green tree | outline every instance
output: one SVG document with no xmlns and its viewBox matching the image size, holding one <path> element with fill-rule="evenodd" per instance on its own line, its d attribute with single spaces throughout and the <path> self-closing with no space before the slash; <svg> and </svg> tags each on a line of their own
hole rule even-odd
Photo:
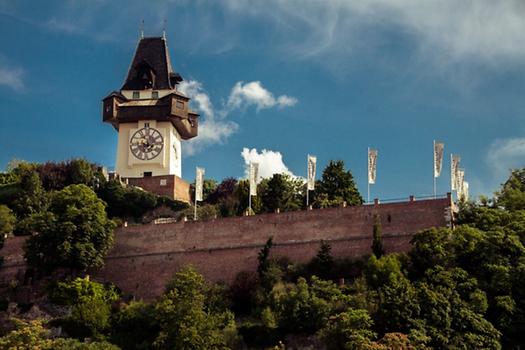
<svg viewBox="0 0 525 350">
<path fill-rule="evenodd" d="M 221 217 L 228 217 L 237 215 L 239 208 L 240 204 L 239 199 L 236 195 L 236 191 L 238 184 L 237 179 L 233 178 L 226 178 L 216 187 L 214 191 L 209 194 L 206 199 L 206 203 L 217 205 L 219 209 Z"/>
<path fill-rule="evenodd" d="M 44 326 L 42 320 L 34 320 L 29 322 L 17 321 L 17 328 L 6 335 L 0 338 L 0 349 L 33 350 L 118 350 L 120 349 L 116 346 L 106 342 L 81 342 L 75 339 L 65 338 L 51 338 L 50 333 Z"/>
<path fill-rule="evenodd" d="M 238 203 L 237 210 L 237 215 L 244 215 L 248 209 L 249 201 L 249 189 L 250 189 L 248 180 L 242 180 L 238 182 L 235 191 L 235 195 L 236 203 Z M 251 214 L 255 214 L 263 212 L 263 207 L 261 197 L 265 186 L 264 183 L 258 185 L 257 193 L 259 194 L 256 196 L 252 196 L 251 205 Z"/>
<path fill-rule="evenodd" d="M 525 209 L 525 168 L 513 170 L 508 180 L 503 184 L 501 189 L 497 194 L 497 204 L 503 207 L 508 210 L 516 210 Z"/>
<path fill-rule="evenodd" d="M 373 234 L 372 251 L 376 258 L 381 258 L 385 253 L 383 245 L 382 229 L 379 215 L 375 215 L 374 218 L 373 230 Z"/>
<path fill-rule="evenodd" d="M 363 200 L 356 186 L 351 172 L 345 170 L 344 163 L 341 159 L 337 161 L 330 161 L 324 170 L 321 179 L 316 185 L 315 198 L 315 205 L 318 207 L 329 207 L 341 205 L 344 200 L 349 205 L 359 205 L 363 203 Z"/>
<path fill-rule="evenodd" d="M 331 254 L 331 248 L 330 244 L 322 240 L 317 254 L 311 261 L 309 265 L 309 269 L 311 273 L 319 277 L 327 279 L 330 278 L 335 265 L 334 260 Z"/>
<path fill-rule="evenodd" d="M 379 300 L 376 313 L 374 315 L 378 329 L 382 332 L 398 332 L 405 333 L 410 331 L 413 327 L 417 325 L 417 320 L 420 311 L 420 307 L 418 303 L 416 290 L 412 284 L 402 273 L 390 275 L 388 282 L 381 287 L 379 291 Z"/>
<path fill-rule="evenodd" d="M 469 310 L 465 311 L 466 314 L 477 313 L 472 317 L 473 321 L 483 316 L 481 321 L 472 323 L 477 327 L 485 328 L 483 320 L 488 320 L 502 332 L 502 340 L 507 348 L 520 343 L 520 335 L 525 329 L 524 325 L 525 315 L 523 311 L 525 306 L 524 299 L 525 251 L 519 232 L 523 232 L 525 221 L 519 210 L 510 212 L 501 209 L 484 206 L 469 205 L 463 207 L 458 217 L 462 225 L 454 229 L 427 230 L 416 234 L 413 240 L 413 248 L 410 254 L 411 276 L 416 279 L 424 278 L 438 267 L 442 269 L 459 269 L 476 279 L 479 288 L 461 296 L 461 300 L 467 302 Z M 439 298 L 446 301 L 451 299 L 450 295 L 441 296 L 432 290 L 426 294 L 429 301 Z M 446 328 L 442 322 L 436 326 L 437 330 Z M 430 330 L 431 338 L 436 338 Z M 435 334 L 442 334 L 438 330 Z M 454 290 L 454 285 L 449 283 Z M 436 312 L 434 308 L 431 312 Z"/>
<path fill-rule="evenodd" d="M 294 333 L 312 333 L 320 329 L 327 320 L 331 310 L 331 304 L 326 300 L 318 296 L 315 291 L 309 287 L 305 279 L 300 277 L 296 284 L 287 284 L 281 289 L 274 289 L 272 297 L 274 301 L 273 308 L 277 317 L 279 326 L 283 330 Z"/>
<path fill-rule="evenodd" d="M 4 205 L 0 205 L 0 248 L 2 248 L 4 242 L 4 238 L 12 233 L 16 222 L 16 218 L 12 212 L 8 207 Z"/>
<path fill-rule="evenodd" d="M 269 266 L 270 262 L 270 252 L 273 245 L 273 237 L 270 236 L 266 242 L 264 246 L 258 254 L 258 266 L 257 270 L 259 278 L 260 279 L 262 279 Z"/>
<path fill-rule="evenodd" d="M 92 186 L 95 178 L 95 174 L 96 166 L 84 159 L 73 159 L 66 163 L 68 176 L 67 181 L 67 185 L 74 184 L 83 184 L 88 186 Z"/>
<path fill-rule="evenodd" d="M 101 337 L 103 332 L 109 328 L 110 324 L 111 308 L 111 304 L 119 298 L 119 297 L 114 287 L 106 287 L 99 283 L 90 280 L 88 276 L 85 278 L 77 278 L 68 282 L 58 282 L 55 287 L 51 289 L 50 296 L 51 300 L 60 305 L 67 305 L 71 307 L 71 314 L 59 321 L 68 334 L 82 339 L 85 337 Z"/>
<path fill-rule="evenodd" d="M 204 179 L 203 184 L 203 202 L 208 202 L 208 198 L 210 194 L 215 193 L 216 190 L 218 186 L 217 181 L 212 179 Z M 192 200 L 195 198 L 195 182 L 193 182 L 190 186 L 190 193 Z"/>
<path fill-rule="evenodd" d="M 366 310 L 358 309 L 348 309 L 348 310 L 331 317 L 320 332 L 321 337 L 329 350 L 333 350 L 346 349 L 350 350 L 371 349 L 372 340 L 376 335 L 372 330 L 373 322 Z"/>
<path fill-rule="evenodd" d="M 173 281 L 169 283 L 167 292 L 155 307 L 157 317 L 160 327 L 160 332 L 154 343 L 155 347 L 161 349 L 227 349 L 227 332 L 233 332 L 235 328 L 233 316 L 230 312 L 218 313 L 212 312 L 206 303 L 206 287 L 203 277 L 193 269 L 188 267 L 177 273 Z"/>
<path fill-rule="evenodd" d="M 449 242 L 452 231 L 447 228 L 435 229 L 437 228 L 432 228 L 432 229 L 420 231 L 411 239 L 412 248 L 409 254 L 411 267 L 410 270 L 413 277 L 417 276 L 421 277 L 427 269 L 432 268 L 437 265 L 444 266 L 450 266 L 451 252 L 449 248 Z"/>
<path fill-rule="evenodd" d="M 10 208 L 14 211 L 19 220 L 29 217 L 31 215 L 39 212 L 45 210 L 47 203 L 47 197 L 38 174 L 34 169 L 34 165 L 24 163 L 14 170 L 18 175 L 20 179 L 20 186 L 21 190 L 16 200 L 9 204 Z"/>
<path fill-rule="evenodd" d="M 409 350 L 422 349 L 420 350 L 429 349 L 424 344 L 420 344 L 412 339 L 409 335 L 403 333 L 395 332 L 393 333 L 386 333 L 379 341 L 371 343 L 373 344 L 372 348 L 375 350 L 387 350 L 394 349 L 405 350 Z"/>
<path fill-rule="evenodd" d="M 48 338 L 49 332 L 44 327 L 41 320 L 34 320 L 29 322 L 15 321 L 16 329 L 12 331 L 3 337 L 0 338 L 0 349 L 17 349 L 24 350 L 43 349 L 50 348 L 52 341 Z"/>
<path fill-rule="evenodd" d="M 213 219 L 219 217 L 220 212 L 216 205 L 206 204 L 201 205 L 200 203 L 197 207 L 197 220 L 204 220 Z M 189 220 L 194 220 L 195 212 L 195 208 L 192 204 L 191 206 L 177 213 L 177 219 L 181 219 L 185 217 Z"/>
<path fill-rule="evenodd" d="M 402 263 L 399 256 L 395 255 L 385 255 L 378 259 L 373 254 L 365 269 L 364 274 L 368 286 L 372 288 L 377 294 L 377 305 L 374 314 L 374 318 L 376 322 L 377 328 L 380 333 L 395 332 L 407 332 L 412 328 L 419 313 L 419 306 L 417 301 L 416 292 L 413 286 L 403 272 Z"/>
<path fill-rule="evenodd" d="M 432 348 L 444 348 L 501 349 L 500 338 L 500 333 L 490 322 L 483 318 L 483 298 L 478 298 L 484 294 L 477 289 L 476 280 L 469 277 L 464 270 L 457 268 L 448 270 L 438 266 L 427 271 L 423 280 L 415 285 L 421 310 L 420 317 L 424 322 L 422 326 L 431 340 L 429 344 Z"/>
<path fill-rule="evenodd" d="M 230 292 L 232 299 L 232 307 L 233 311 L 237 314 L 249 314 L 252 309 L 254 308 L 256 300 L 257 284 L 258 277 L 256 273 L 246 271 L 242 271 L 238 273 L 230 287 Z"/>
<path fill-rule="evenodd" d="M 157 206 L 157 196 L 151 193 L 136 188 L 128 187 L 123 187 L 119 181 L 115 180 L 111 180 L 106 183 L 101 184 L 97 192 L 99 197 L 107 203 L 107 213 L 109 217 L 130 218 L 138 219 L 144 215 L 147 212 L 153 209 Z"/>
<path fill-rule="evenodd" d="M 114 240 L 113 231 L 115 224 L 107 218 L 104 202 L 98 198 L 94 192 L 86 185 L 71 185 L 53 194 L 48 212 L 34 215 L 32 227 L 35 234 L 26 241 L 24 248 L 26 260 L 30 266 L 47 271 L 60 267 L 83 270 L 89 267 L 97 267 L 102 266 L 104 257 L 112 245 Z"/>
<path fill-rule="evenodd" d="M 41 164 L 35 165 L 35 170 L 39 175 L 43 185 L 46 190 L 60 190 L 69 185 L 74 184 L 83 184 L 92 187 L 97 177 L 96 165 L 93 164 L 84 159 L 72 159 L 66 162 L 48 162 Z"/>
<path fill-rule="evenodd" d="M 373 254 L 369 259 L 363 272 L 367 285 L 375 290 L 380 290 L 383 286 L 388 284 L 392 280 L 403 274 L 401 261 L 398 256 L 394 254 L 390 254 L 377 259 Z"/>
<path fill-rule="evenodd" d="M 286 174 L 274 174 L 267 182 L 263 193 L 262 194 L 262 201 L 263 207 L 266 212 L 273 212 L 278 209 L 284 212 L 298 210 L 303 207 L 303 188 L 304 186 L 301 181 L 292 178 Z"/>
<path fill-rule="evenodd" d="M 123 349 L 136 350 L 145 350 L 152 349 L 154 342 L 160 331 L 160 327 L 155 314 L 155 304 L 147 304 L 141 301 L 133 301 L 126 305 L 118 312 L 113 315 L 111 321 L 111 333 L 110 338 L 111 342 L 117 345 Z"/>
</svg>

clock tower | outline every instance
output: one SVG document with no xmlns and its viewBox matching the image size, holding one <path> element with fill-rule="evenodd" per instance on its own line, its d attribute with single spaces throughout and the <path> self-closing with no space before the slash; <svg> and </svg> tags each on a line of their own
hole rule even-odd
<svg viewBox="0 0 525 350">
<path fill-rule="evenodd" d="M 125 81 L 120 90 L 113 92 L 103 99 L 103 121 L 111 124 L 118 132 L 118 142 L 115 171 L 120 178 L 130 184 L 161 195 L 165 195 L 178 200 L 189 201 L 189 184 L 182 179 L 181 142 L 197 136 L 199 115 L 189 108 L 189 98 L 177 90 L 177 85 L 184 79 L 172 69 L 165 37 L 140 38 L 140 40 Z"/>
</svg>

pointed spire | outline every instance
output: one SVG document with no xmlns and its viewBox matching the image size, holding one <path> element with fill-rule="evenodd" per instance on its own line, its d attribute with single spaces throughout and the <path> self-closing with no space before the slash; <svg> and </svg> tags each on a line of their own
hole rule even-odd
<svg viewBox="0 0 525 350">
<path fill-rule="evenodd" d="M 163 39 L 166 40 L 166 25 L 167 21 L 165 18 L 163 21 Z"/>
<path fill-rule="evenodd" d="M 144 37 L 144 20 L 141 21 L 140 32 L 140 39 L 143 39 Z"/>
</svg>

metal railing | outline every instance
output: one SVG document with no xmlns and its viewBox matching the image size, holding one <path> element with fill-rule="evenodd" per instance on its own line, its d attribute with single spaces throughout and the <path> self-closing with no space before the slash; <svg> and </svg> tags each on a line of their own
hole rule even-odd
<svg viewBox="0 0 525 350">
<path fill-rule="evenodd" d="M 425 200 L 440 199 L 444 199 L 448 197 L 448 194 L 441 194 L 437 195 L 431 195 L 411 196 L 407 197 L 389 198 L 385 199 L 379 198 L 374 199 L 374 201 L 369 202 L 367 203 L 362 204 L 364 205 L 374 205 L 376 200 L 378 200 L 380 205 L 381 204 L 394 203 L 405 202 L 416 201 Z"/>
</svg>

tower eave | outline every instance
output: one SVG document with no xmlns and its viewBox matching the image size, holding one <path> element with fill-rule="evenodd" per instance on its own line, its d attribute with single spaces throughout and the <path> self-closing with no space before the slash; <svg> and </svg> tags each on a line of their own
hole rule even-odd
<svg viewBox="0 0 525 350">
<path fill-rule="evenodd" d="M 173 92 L 159 99 L 130 100 L 122 97 L 122 94 L 111 94 L 103 99 L 103 121 L 112 124 L 117 130 L 120 123 L 127 123 L 145 120 L 170 121 L 177 130 L 182 139 L 186 140 L 197 136 L 198 132 L 198 117 L 200 116 L 189 108 L 189 98 L 177 92 Z"/>
</svg>

